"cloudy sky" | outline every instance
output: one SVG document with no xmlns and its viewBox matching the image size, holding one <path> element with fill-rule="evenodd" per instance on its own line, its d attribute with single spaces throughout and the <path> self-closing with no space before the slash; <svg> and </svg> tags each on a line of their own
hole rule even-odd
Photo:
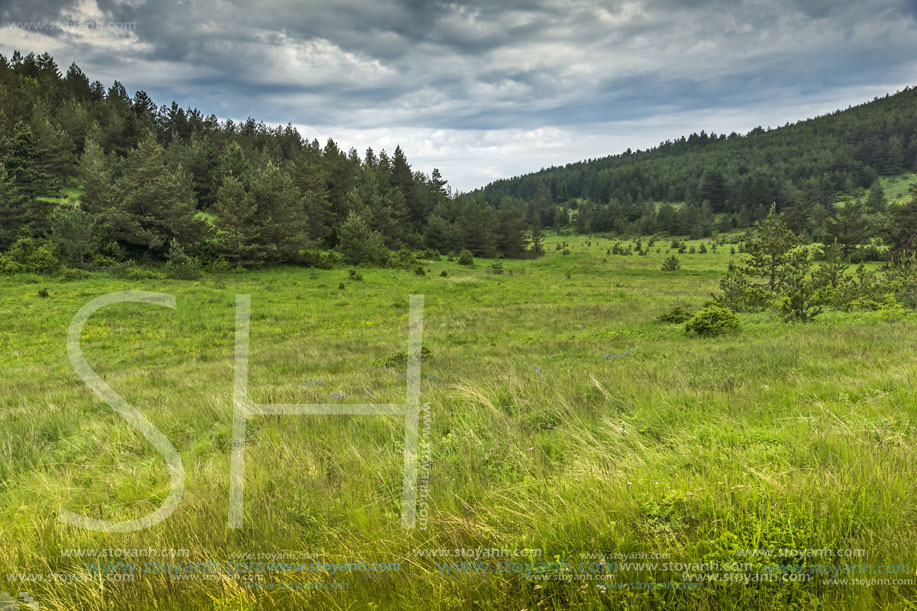
<svg viewBox="0 0 917 611">
<path fill-rule="evenodd" d="M 415 168 L 428 172 L 438 166 L 453 186 L 463 190 L 543 167 L 647 146 L 694 131 L 745 132 L 758 125 L 775 126 L 859 103 L 917 83 L 917 0 L 587 0 L 493 1 L 351 0 L 323 3 L 304 0 L 0 0 L 0 53 L 49 51 L 64 68 L 75 60 L 93 80 L 120 80 L 130 92 L 143 88 L 160 104 L 175 100 L 221 118 L 255 118 L 270 123 L 294 123 L 307 139 L 332 137 L 344 147 L 389 149 L 400 143 Z"/>
</svg>

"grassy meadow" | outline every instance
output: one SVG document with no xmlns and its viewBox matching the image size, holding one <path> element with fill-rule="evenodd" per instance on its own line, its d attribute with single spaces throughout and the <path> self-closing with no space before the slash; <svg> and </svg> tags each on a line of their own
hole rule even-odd
<svg viewBox="0 0 917 611">
<path fill-rule="evenodd" d="M 917 609 L 917 427 L 917 318 L 912 314 L 826 312 L 810 324 L 787 324 L 774 312 L 742 314 L 739 333 L 714 339 L 688 337 L 683 325 L 658 322 L 656 316 L 679 304 L 696 310 L 710 297 L 730 258 L 728 245 L 713 253 L 679 255 L 681 270 L 662 272 L 670 241 L 658 241 L 648 256 L 606 254 L 613 240 L 551 237 L 541 260 L 503 261 L 504 274 L 490 274 L 486 259 L 469 268 L 444 260 L 428 263 L 426 276 L 395 269 L 361 269 L 362 281 L 349 278 L 348 269 L 318 270 L 286 267 L 184 280 L 131 281 L 105 272 L 72 283 L 35 276 L 0 276 L 0 591 L 30 593 L 42 610 L 473 609 Z M 408 294 L 425 294 L 421 403 L 430 407 L 421 424 L 421 442 L 428 445 L 423 527 L 400 529 L 404 421 L 394 416 L 261 416 L 248 419 L 243 529 L 227 528 L 232 421 L 235 295 L 252 295 L 249 395 L 258 403 L 398 403 L 405 399 L 405 367 L 386 364 L 407 342 Z M 79 380 L 68 361 L 65 341 L 70 320 L 83 305 L 102 294 L 129 289 L 174 293 L 178 309 L 124 303 L 101 310 L 85 325 L 82 350 L 97 374 L 164 433 L 181 454 L 186 478 L 182 501 L 170 517 L 149 529 L 124 534 L 83 530 L 58 522 L 59 508 L 113 521 L 142 517 L 165 500 L 171 480 L 160 453 Z M 155 550 L 128 562 L 169 561 L 161 572 L 122 566 L 112 550 Z M 378 570 L 314 570 L 310 563 L 382 563 Z M 310 566 L 242 566 L 236 561 L 274 556 Z M 179 564 L 212 562 L 234 567 L 214 572 Z"/>
</svg>

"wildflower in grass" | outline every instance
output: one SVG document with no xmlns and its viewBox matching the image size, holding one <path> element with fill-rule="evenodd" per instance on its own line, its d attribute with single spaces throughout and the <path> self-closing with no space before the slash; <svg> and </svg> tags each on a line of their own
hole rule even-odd
<svg viewBox="0 0 917 611">
<path fill-rule="evenodd" d="M 634 351 L 629 351 L 622 353 L 614 354 L 608 353 L 610 354 L 603 354 L 602 356 L 607 359 L 614 358 L 622 358 L 634 355 L 637 349 L 632 350 Z"/>
</svg>

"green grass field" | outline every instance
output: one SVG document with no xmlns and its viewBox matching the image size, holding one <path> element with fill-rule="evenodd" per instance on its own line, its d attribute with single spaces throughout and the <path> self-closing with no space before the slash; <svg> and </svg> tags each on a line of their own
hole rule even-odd
<svg viewBox="0 0 917 611">
<path fill-rule="evenodd" d="M 42 610 L 203 609 L 917 609 L 917 427 L 917 318 L 828 311 L 808 325 L 786 324 L 774 313 L 741 314 L 741 332 L 712 340 L 687 337 L 683 325 L 659 323 L 654 317 L 677 304 L 698 308 L 716 288 L 730 252 L 680 255 L 681 271 L 661 272 L 669 241 L 647 257 L 606 255 L 613 241 L 575 237 L 568 256 L 554 249 L 561 237 L 547 240 L 547 257 L 503 262 L 505 274 L 489 274 L 486 260 L 469 269 L 445 260 L 429 263 L 426 276 L 392 269 L 363 269 L 363 281 L 349 280 L 347 270 L 271 269 L 195 280 L 131 282 L 107 273 L 70 283 L 39 277 L 0 277 L 0 514 L 0 590 L 31 593 Z M 400 529 L 404 422 L 396 416 L 259 416 L 248 421 L 243 529 L 227 528 L 236 294 L 252 295 L 250 395 L 261 403 L 390 403 L 404 401 L 404 366 L 384 366 L 385 359 L 407 347 L 408 294 L 426 295 L 421 399 L 430 416 L 421 423 L 422 444 L 429 444 L 428 487 L 421 491 L 425 528 Z M 69 364 L 65 340 L 73 314 L 97 295 L 130 289 L 173 293 L 178 310 L 137 304 L 112 305 L 89 320 L 82 336 L 83 352 L 95 371 L 167 436 L 181 455 L 186 476 L 184 496 L 172 516 L 148 529 L 125 534 L 86 531 L 58 522 L 59 507 L 112 521 L 141 517 L 163 503 L 171 482 L 163 457 L 83 384 Z M 273 554 L 290 554 L 301 566 L 247 564 Z M 147 549 L 126 568 L 113 550 Z M 311 563 L 385 563 L 375 568 L 315 565 Z M 619 553 L 631 566 L 596 561 Z"/>
</svg>

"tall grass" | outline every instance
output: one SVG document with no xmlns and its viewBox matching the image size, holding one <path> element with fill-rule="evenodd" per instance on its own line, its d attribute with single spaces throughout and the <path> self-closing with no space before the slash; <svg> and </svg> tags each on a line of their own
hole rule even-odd
<svg viewBox="0 0 917 611">
<path fill-rule="evenodd" d="M 697 308 L 710 296 L 729 258 L 728 252 L 679 255 L 681 271 L 660 271 L 669 244 L 658 242 L 647 257 L 606 255 L 610 240 L 566 237 L 571 253 L 563 256 L 550 239 L 546 258 L 504 262 L 505 274 L 488 274 L 486 260 L 469 269 L 447 261 L 431 262 L 426 277 L 399 270 L 366 269 L 360 282 L 347 280 L 347 270 L 270 269 L 191 282 L 126 280 L 103 274 L 69 284 L 38 277 L 0 277 L 0 537 L 0 590 L 30 592 L 43 609 L 632 609 L 915 608 L 914 585 L 833 585 L 821 574 L 805 581 L 703 583 L 695 589 L 616 590 L 613 583 L 688 582 L 683 572 L 641 566 L 588 580 L 532 579 L 516 573 L 462 572 L 428 550 L 467 548 L 541 549 L 543 561 L 580 562 L 584 555 L 655 553 L 668 562 L 749 563 L 740 573 L 754 573 L 765 565 L 910 564 L 909 575 L 850 577 L 917 579 L 917 523 L 915 442 L 917 328 L 913 314 L 894 321 L 872 313 L 826 313 L 808 325 L 785 324 L 774 313 L 741 314 L 741 333 L 714 339 L 688 338 L 681 325 L 657 323 L 655 316 L 677 304 Z M 425 343 L 433 355 L 423 362 L 421 400 L 430 406 L 427 528 L 400 529 L 404 423 L 392 416 L 266 416 L 249 419 L 246 450 L 245 525 L 238 532 L 227 528 L 232 407 L 235 294 L 252 294 L 250 394 L 256 403 L 392 403 L 404 400 L 404 368 L 385 366 L 385 358 L 406 348 L 408 293 L 426 294 Z M 138 517 L 153 511 L 168 493 L 169 475 L 157 451 L 82 384 L 68 363 L 64 340 L 70 320 L 81 306 L 98 295 L 130 288 L 174 293 L 178 310 L 123 304 L 104 309 L 88 322 L 82 337 L 83 352 L 95 370 L 169 438 L 182 455 L 187 479 L 182 503 L 171 517 L 149 530 L 120 534 L 89 532 L 58 523 L 58 507 L 114 521 Z M 346 584 L 302 589 L 251 589 L 239 575 L 222 574 L 206 580 L 137 573 L 129 583 L 100 579 L 83 558 L 64 555 L 74 548 L 188 549 L 187 561 L 229 561 L 237 554 L 297 553 L 328 562 L 398 563 L 400 570 L 328 573 L 291 570 L 246 575 L 257 583 Z M 742 555 L 745 549 L 864 550 L 861 557 L 792 559 Z M 48 573 L 65 574 L 71 582 L 49 582 Z"/>
</svg>

